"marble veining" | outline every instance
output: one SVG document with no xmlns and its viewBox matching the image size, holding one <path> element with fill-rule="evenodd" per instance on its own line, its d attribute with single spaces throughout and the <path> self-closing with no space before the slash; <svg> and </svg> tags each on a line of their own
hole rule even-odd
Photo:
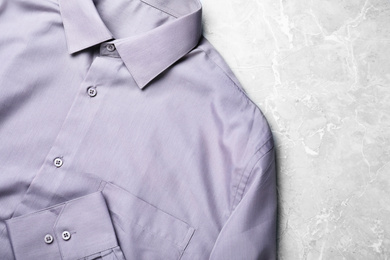
<svg viewBox="0 0 390 260">
<path fill-rule="evenodd" d="M 271 125 L 277 149 L 279 209 L 278 252 L 279 259 L 390 259 L 390 2 L 385 0 L 203 0 L 204 35 L 219 51 L 236 74 L 248 95 L 262 110 Z"/>
</svg>

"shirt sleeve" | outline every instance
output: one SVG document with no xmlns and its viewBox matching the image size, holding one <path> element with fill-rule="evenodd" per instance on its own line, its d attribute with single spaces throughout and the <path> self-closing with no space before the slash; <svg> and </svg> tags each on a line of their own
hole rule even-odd
<svg viewBox="0 0 390 260">
<path fill-rule="evenodd" d="M 39 259 L 43 260 L 56 259 L 110 259 L 123 260 L 125 259 L 119 246 L 109 212 L 102 192 L 95 192 L 88 195 L 84 196 L 34 212 L 6 220 L 9 238 L 12 246 L 15 259 Z"/>
<path fill-rule="evenodd" d="M 228 219 L 224 225 L 216 241 L 211 254 L 210 259 L 259 259 L 263 260 L 276 259 L 276 230 L 277 208 L 276 178 L 275 163 L 275 154 L 272 139 L 269 139 L 256 153 L 251 159 L 247 167 L 247 178 L 243 177 L 243 194 L 234 205 L 234 207 Z"/>
</svg>

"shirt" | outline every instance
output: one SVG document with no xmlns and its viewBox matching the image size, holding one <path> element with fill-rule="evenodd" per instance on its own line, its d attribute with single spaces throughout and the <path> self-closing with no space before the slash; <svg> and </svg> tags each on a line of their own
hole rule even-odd
<svg viewBox="0 0 390 260">
<path fill-rule="evenodd" d="M 276 251 L 276 219 L 277 205 L 274 145 L 269 125 L 259 108 L 253 103 L 221 56 L 202 35 L 201 4 L 195 0 L 0 0 L 0 259 L 175 259 L 274 259 Z"/>
</svg>

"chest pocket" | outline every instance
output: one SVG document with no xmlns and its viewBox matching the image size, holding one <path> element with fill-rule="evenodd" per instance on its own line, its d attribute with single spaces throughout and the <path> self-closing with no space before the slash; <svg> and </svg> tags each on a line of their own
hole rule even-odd
<svg viewBox="0 0 390 260">
<path fill-rule="evenodd" d="M 175 259 L 180 259 L 192 236 L 195 230 L 186 223 L 148 203 L 125 190 L 109 182 L 104 187 L 102 192 L 106 200 L 119 244 L 126 259 L 130 260 L 134 259 L 139 260 L 162 259 L 166 260 Z"/>
</svg>

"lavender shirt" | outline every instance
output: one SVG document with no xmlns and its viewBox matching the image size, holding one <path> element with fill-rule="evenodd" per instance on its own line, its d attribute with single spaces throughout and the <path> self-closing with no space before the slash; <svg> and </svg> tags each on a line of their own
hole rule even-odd
<svg viewBox="0 0 390 260">
<path fill-rule="evenodd" d="M 212 45 L 202 35 L 200 2 L 193 0 L 0 0 L 0 259 L 128 259 L 276 259 L 276 213 L 277 209 L 274 146 L 271 132 L 265 118 L 257 106 L 250 100 L 232 72 Z"/>
</svg>

